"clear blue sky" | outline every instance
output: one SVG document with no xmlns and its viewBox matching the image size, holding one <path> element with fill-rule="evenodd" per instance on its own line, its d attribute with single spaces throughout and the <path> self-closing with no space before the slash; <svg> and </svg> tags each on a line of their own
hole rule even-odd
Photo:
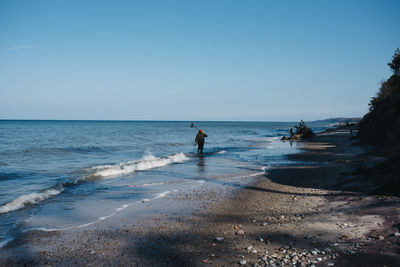
<svg viewBox="0 0 400 267">
<path fill-rule="evenodd" d="M 369 99 L 375 94 L 381 81 L 392 75 L 387 65 L 395 49 L 400 46 L 400 1 L 176 1 L 15 1 L 0 0 L 0 119 L 105 119 L 208 120 L 259 120 L 263 121 L 296 120 L 310 120 L 340 116 L 361 116 L 367 111 Z"/>
</svg>

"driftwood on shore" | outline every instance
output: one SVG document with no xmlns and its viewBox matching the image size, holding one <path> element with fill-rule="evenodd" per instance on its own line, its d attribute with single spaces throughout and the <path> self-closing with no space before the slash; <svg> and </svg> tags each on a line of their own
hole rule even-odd
<svg viewBox="0 0 400 267">
<path fill-rule="evenodd" d="M 314 136 L 316 136 L 315 135 L 311 128 L 307 125 L 301 120 L 299 124 L 293 127 L 297 130 L 296 131 L 294 134 L 292 127 L 290 130 L 290 136 L 284 136 L 280 139 L 283 141 L 298 141 L 306 138 L 310 138 Z"/>
</svg>

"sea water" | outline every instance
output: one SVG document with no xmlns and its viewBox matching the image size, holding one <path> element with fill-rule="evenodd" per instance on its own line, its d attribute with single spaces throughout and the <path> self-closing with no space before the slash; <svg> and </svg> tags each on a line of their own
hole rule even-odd
<svg viewBox="0 0 400 267">
<path fill-rule="evenodd" d="M 81 228 L 101 222 L 119 213 L 135 211 L 131 208 L 140 203 L 160 200 L 172 192 L 188 190 L 193 187 L 215 182 L 218 176 L 249 177 L 263 173 L 269 167 L 288 163 L 286 155 L 298 152 L 298 148 L 288 142 L 281 142 L 279 137 L 289 134 L 289 129 L 297 123 L 291 122 L 195 122 L 195 126 L 202 128 L 207 134 L 203 156 L 197 154 L 194 140 L 198 130 L 191 127 L 191 122 L 141 121 L 22 121 L 0 120 L 0 248 L 22 233 L 34 230 L 48 231 Z M 311 124 L 315 131 L 322 131 L 328 126 L 323 123 Z"/>
</svg>

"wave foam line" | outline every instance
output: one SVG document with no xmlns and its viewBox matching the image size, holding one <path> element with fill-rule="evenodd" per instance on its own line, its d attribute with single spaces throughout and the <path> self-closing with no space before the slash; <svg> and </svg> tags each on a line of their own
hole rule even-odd
<svg viewBox="0 0 400 267">
<path fill-rule="evenodd" d="M 60 194 L 64 189 L 62 186 L 60 189 L 51 188 L 44 191 L 43 192 L 27 194 L 28 195 L 23 195 L 4 205 L 0 207 L 0 214 L 8 213 L 8 212 L 20 209 L 30 204 L 35 204 L 40 202 L 50 197 Z"/>
<path fill-rule="evenodd" d="M 105 220 L 117 214 L 114 211 L 112 214 L 105 216 L 100 217 L 95 221 L 76 226 L 61 228 L 47 228 L 43 227 L 33 228 L 22 230 L 23 233 L 34 231 L 41 231 L 45 232 L 62 231 L 71 230 L 73 229 L 86 227 L 100 222 Z"/>
<path fill-rule="evenodd" d="M 182 153 L 177 153 L 179 154 L 172 155 L 165 157 L 156 157 L 151 154 L 147 154 L 140 160 L 121 163 L 114 165 L 104 165 L 93 167 L 91 168 L 96 171 L 90 176 L 95 176 L 106 177 L 115 176 L 119 175 L 132 173 L 138 171 L 143 171 L 151 169 L 165 166 L 176 163 L 181 163 L 186 161 L 190 159 L 186 155 Z"/>
<path fill-rule="evenodd" d="M 22 230 L 23 233 L 34 231 L 52 232 L 55 231 L 64 231 L 69 230 L 86 227 L 100 222 L 112 217 L 116 215 L 117 213 L 122 211 L 134 204 L 136 204 L 143 203 L 162 198 L 166 196 L 171 192 L 169 191 L 163 191 L 165 192 L 158 193 L 154 195 L 154 198 L 150 199 L 142 199 L 141 201 L 131 202 L 127 204 L 125 204 L 120 207 L 115 209 L 115 212 L 113 212 L 109 215 L 98 217 L 97 220 L 80 225 L 62 228 L 47 228 L 43 227 L 31 228 Z M 0 249 L 1 247 L 2 241 L 1 243 L 0 241 Z M 8 241 L 6 244 L 11 241 Z"/>
<path fill-rule="evenodd" d="M 270 168 L 269 166 L 265 166 L 261 168 L 262 172 L 259 172 L 251 174 L 239 176 L 233 177 L 228 178 L 230 179 L 237 179 L 248 178 L 257 176 L 262 175 L 267 173 L 267 172 Z"/>
<path fill-rule="evenodd" d="M 0 248 L 4 247 L 6 245 L 15 239 L 16 238 L 10 237 L 6 238 L 4 240 L 0 241 Z"/>
</svg>

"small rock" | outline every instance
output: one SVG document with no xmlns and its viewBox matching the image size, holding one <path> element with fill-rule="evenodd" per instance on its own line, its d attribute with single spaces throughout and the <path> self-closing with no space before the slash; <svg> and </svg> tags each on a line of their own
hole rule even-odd
<svg viewBox="0 0 400 267">
<path fill-rule="evenodd" d="M 304 238 L 307 239 L 311 239 L 313 237 L 310 235 L 308 235 Z"/>
<path fill-rule="evenodd" d="M 319 253 L 315 250 L 313 250 L 312 249 L 311 254 L 315 256 L 316 255 Z"/>
<path fill-rule="evenodd" d="M 234 234 L 239 235 L 244 235 L 244 231 L 241 229 L 239 230 Z"/>
<path fill-rule="evenodd" d="M 330 262 L 331 263 L 327 263 L 327 266 L 334 266 L 334 263 Z"/>
<path fill-rule="evenodd" d="M 322 261 L 322 258 L 321 257 L 317 257 L 316 260 L 320 262 Z"/>
<path fill-rule="evenodd" d="M 379 236 L 379 240 L 384 240 L 385 239 L 384 236 Z"/>
<path fill-rule="evenodd" d="M 263 222 L 262 225 L 263 226 L 265 226 L 269 224 L 267 222 Z"/>
<path fill-rule="evenodd" d="M 247 249 L 248 251 L 252 249 L 254 247 L 251 245 L 247 247 Z"/>
<path fill-rule="evenodd" d="M 251 251 L 251 253 L 256 254 L 257 253 L 257 249 L 256 251 L 255 249 Z"/>
<path fill-rule="evenodd" d="M 91 250 L 90 253 L 92 255 L 94 255 L 96 252 L 93 250 Z"/>
<path fill-rule="evenodd" d="M 265 240 L 261 237 L 260 237 L 257 239 L 261 242 L 263 242 Z"/>
<path fill-rule="evenodd" d="M 222 237 L 216 237 L 216 240 L 220 242 L 225 239 Z"/>
<path fill-rule="evenodd" d="M 396 237 L 400 237 L 400 233 L 399 232 L 395 232 L 393 235 Z"/>
<path fill-rule="evenodd" d="M 245 260 L 240 260 L 239 263 L 240 265 L 244 265 L 248 262 Z"/>
</svg>

